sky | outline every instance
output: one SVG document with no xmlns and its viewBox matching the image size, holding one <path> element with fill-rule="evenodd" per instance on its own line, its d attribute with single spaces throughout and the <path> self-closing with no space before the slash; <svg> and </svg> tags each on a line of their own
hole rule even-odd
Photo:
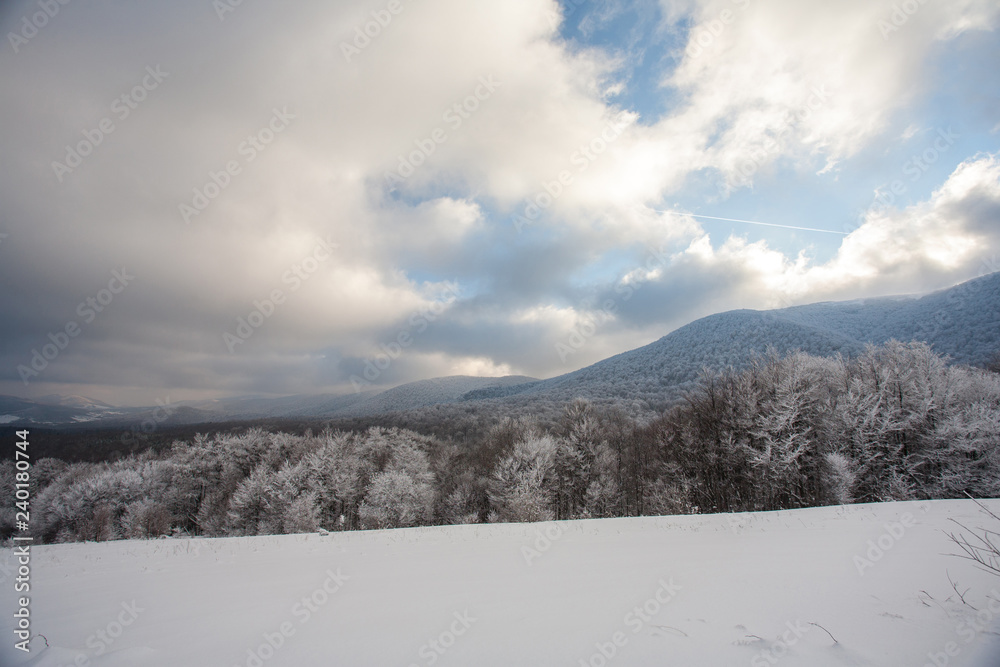
<svg viewBox="0 0 1000 667">
<path fill-rule="evenodd" d="M 227 396 L 355 392 L 445 375 L 553 377 L 642 345 L 711 313 L 936 290 L 1000 269 L 1000 5 L 994 0 L 917 1 L 819 0 L 506 0 L 492 3 L 461 0 L 272 3 L 226 0 L 148 2 L 14 0 L 0 6 L 0 118 L 0 393 L 29 398 L 72 393 L 124 406 Z"/>
</svg>

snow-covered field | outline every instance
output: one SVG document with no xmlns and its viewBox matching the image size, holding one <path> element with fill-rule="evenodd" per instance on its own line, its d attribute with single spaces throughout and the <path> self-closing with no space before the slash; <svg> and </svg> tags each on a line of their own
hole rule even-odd
<svg viewBox="0 0 1000 667">
<path fill-rule="evenodd" d="M 949 519 L 994 528 L 970 500 L 822 508 L 771 513 L 618 519 L 515 525 L 467 526 L 288 536 L 55 545 L 33 548 L 31 562 L 31 630 L 47 637 L 34 639 L 30 656 L 14 649 L 13 553 L 5 549 L 2 562 L 2 665 L 135 667 L 148 665 L 226 667 L 412 665 L 515 666 L 646 665 L 713 666 L 936 665 L 1000 666 L 1000 580 L 949 554 L 958 551 L 944 533 L 958 528 Z"/>
</svg>

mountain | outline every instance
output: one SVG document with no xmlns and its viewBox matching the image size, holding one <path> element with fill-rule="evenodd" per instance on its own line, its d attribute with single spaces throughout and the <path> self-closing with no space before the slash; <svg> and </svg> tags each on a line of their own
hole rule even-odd
<svg viewBox="0 0 1000 667">
<path fill-rule="evenodd" d="M 953 363 L 982 365 L 1000 351 L 1000 273 L 995 273 L 924 296 L 900 296 L 813 304 L 768 311 L 737 310 L 705 317 L 685 326 L 644 347 L 611 357 L 583 369 L 533 384 L 523 385 L 515 396 L 561 402 L 581 397 L 602 403 L 611 400 L 642 403 L 657 410 L 677 399 L 695 380 L 703 367 L 718 369 L 745 364 L 754 354 L 763 354 L 770 347 L 782 354 L 798 349 L 816 356 L 857 355 L 869 344 L 882 344 L 891 339 L 928 342 L 939 354 L 949 355 Z"/>
<path fill-rule="evenodd" d="M 289 396 L 280 398 L 244 397 L 193 402 L 181 402 L 176 405 L 196 410 L 206 422 L 248 419 L 303 417 L 358 417 L 416 409 L 429 405 L 454 402 L 471 391 L 517 385 L 534 380 L 526 376 L 489 377 L 451 376 L 407 383 L 382 392 L 370 391 L 340 395 L 330 394 Z"/>
<path fill-rule="evenodd" d="M 0 395 L 0 424 L 79 424 L 98 421 L 115 417 L 125 411 L 102 402 L 78 396 L 62 396 L 49 395 L 39 399 L 33 400 L 4 395 Z"/>
<path fill-rule="evenodd" d="M 544 403 L 559 404 L 581 397 L 599 403 L 617 402 L 635 405 L 640 410 L 660 410 L 679 399 L 692 386 L 703 368 L 721 369 L 730 366 L 738 367 L 771 348 L 782 354 L 798 349 L 816 356 L 859 355 L 868 344 L 882 344 L 891 339 L 927 341 L 940 354 L 948 355 L 955 364 L 983 365 L 1000 350 L 1000 273 L 994 273 L 950 288 L 922 296 L 908 295 L 812 304 L 768 311 L 736 310 L 705 317 L 680 328 L 646 346 L 616 355 L 585 368 L 546 380 L 504 384 L 470 391 L 462 397 L 463 404 L 488 403 L 501 409 L 514 407 L 516 412 L 539 411 Z M 446 410 L 439 417 L 449 418 Z"/>
<path fill-rule="evenodd" d="M 825 303 L 786 309 L 783 313 L 786 319 L 838 332 L 866 343 L 880 343 L 893 338 L 905 341 L 918 340 L 930 343 L 939 354 L 948 355 L 954 363 L 982 366 L 1000 350 L 1000 271 L 919 298 L 874 299 L 867 302 Z"/>
<path fill-rule="evenodd" d="M 948 355 L 955 364 L 983 365 L 1000 350 L 1000 273 L 994 273 L 950 288 L 922 296 L 899 296 L 813 304 L 768 311 L 736 310 L 705 317 L 680 328 L 646 346 L 617 355 L 570 373 L 544 380 L 521 376 L 494 378 L 452 376 L 414 382 L 379 392 L 301 395 L 282 397 L 251 396 L 164 404 L 147 408 L 117 408 L 79 396 L 47 397 L 35 401 L 0 395 L 0 424 L 77 424 L 126 427 L 150 420 L 167 425 L 194 424 L 272 418 L 349 418 L 413 411 L 441 405 L 440 418 L 448 418 L 448 409 L 467 411 L 476 405 L 529 411 L 583 397 L 598 403 L 616 402 L 630 404 L 641 410 L 660 410 L 681 397 L 704 368 L 738 367 L 770 347 L 783 354 L 796 349 L 818 356 L 857 355 L 869 344 L 881 344 L 891 339 L 927 341 L 940 354 Z"/>
<path fill-rule="evenodd" d="M 449 376 L 405 384 L 380 393 L 324 416 L 350 417 L 367 416 L 415 409 L 431 405 L 456 402 L 472 392 L 498 390 L 522 385 L 526 383 L 537 382 L 534 378 L 523 376 L 509 376 L 498 378 L 488 378 L 468 376 Z"/>
<path fill-rule="evenodd" d="M 451 376 L 409 383 L 381 392 L 371 391 L 341 395 L 330 394 L 296 395 L 283 397 L 245 396 L 222 399 L 170 402 L 168 397 L 155 406 L 136 408 L 117 408 L 81 397 L 49 395 L 41 399 L 32 400 L 0 395 L 0 425 L 80 425 L 127 429 L 148 422 L 157 425 L 169 426 L 278 418 L 320 418 L 361 417 L 416 409 L 430 405 L 443 404 L 459 401 L 470 392 L 504 388 L 538 381 L 526 376 L 487 377 Z"/>
<path fill-rule="evenodd" d="M 764 354 L 770 346 L 783 354 L 797 348 L 814 355 L 856 354 L 864 350 L 864 343 L 837 332 L 788 321 L 773 313 L 742 310 L 724 313 L 697 320 L 646 346 L 620 354 L 574 372 L 524 387 L 523 395 L 564 403 L 578 397 L 601 403 L 611 400 L 639 401 L 655 409 L 660 409 L 676 398 L 695 381 L 703 367 L 719 369 L 729 366 L 740 366 L 757 354 Z"/>
<path fill-rule="evenodd" d="M 363 392 L 344 395 L 328 394 L 311 394 L 280 397 L 247 396 L 222 399 L 211 399 L 199 401 L 183 401 L 164 409 L 171 414 L 164 422 L 169 423 L 173 420 L 183 419 L 185 423 L 197 423 L 190 421 L 196 413 L 200 422 L 208 422 L 291 417 L 321 416 L 335 413 L 376 394 L 378 392 Z M 179 409 L 191 411 L 182 416 Z"/>
<path fill-rule="evenodd" d="M 52 394 L 36 399 L 36 402 L 44 405 L 70 407 L 85 410 L 93 410 L 91 409 L 106 410 L 113 409 L 113 406 L 101 401 L 82 396 L 76 395 L 63 396 L 55 394 Z"/>
</svg>

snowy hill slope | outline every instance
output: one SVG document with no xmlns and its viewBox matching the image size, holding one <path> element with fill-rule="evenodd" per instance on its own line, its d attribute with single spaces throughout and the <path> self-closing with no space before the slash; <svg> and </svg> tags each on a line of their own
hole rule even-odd
<svg viewBox="0 0 1000 667">
<path fill-rule="evenodd" d="M 203 402 L 195 406 L 207 412 L 212 411 L 228 420 L 279 417 L 350 417 L 363 416 L 414 409 L 434 404 L 454 402 L 468 392 L 516 385 L 535 380 L 525 376 L 485 377 L 470 376 L 450 376 L 408 383 L 383 391 L 369 390 L 341 395 L 328 394 L 316 395 L 302 395 L 277 398 L 248 398 Z"/>
<path fill-rule="evenodd" d="M 409 383 L 376 394 L 346 407 L 326 412 L 321 416 L 334 417 L 344 417 L 367 416 L 389 412 L 410 410 L 430 405 L 454 402 L 470 392 L 504 388 L 534 381 L 534 379 L 526 376 L 508 376 L 496 378 L 467 376 L 450 376 Z"/>
<path fill-rule="evenodd" d="M 864 349 L 863 343 L 835 332 L 784 320 L 774 314 L 754 311 L 733 311 L 697 320 L 649 345 L 612 357 L 580 370 L 527 387 L 525 394 L 543 395 L 550 400 L 565 401 L 578 397 L 599 401 L 612 397 L 628 400 L 641 400 L 652 406 L 660 406 L 679 396 L 681 392 L 689 387 L 704 367 L 719 368 L 742 365 L 756 354 L 764 354 L 770 346 L 782 353 L 798 348 L 815 355 L 856 354 Z"/>
<path fill-rule="evenodd" d="M 705 367 L 720 369 L 730 365 L 737 367 L 771 347 L 784 354 L 797 348 L 814 355 L 857 355 L 869 343 L 880 344 L 894 338 L 903 341 L 919 340 L 930 343 L 938 353 L 949 355 L 954 363 L 981 365 L 1000 350 L 1000 273 L 995 273 L 922 297 L 907 296 L 820 303 L 769 311 L 737 310 L 705 317 L 680 328 L 646 346 L 611 357 L 582 369 L 542 381 L 520 375 L 497 378 L 455 376 L 408 383 L 382 392 L 288 396 L 283 398 L 251 397 L 177 403 L 165 423 L 169 425 L 268 418 L 325 418 L 373 416 L 459 402 L 489 401 L 529 407 L 540 400 L 562 403 L 581 396 L 597 402 L 619 401 L 637 402 L 649 409 L 662 409 L 679 398 Z M 87 421 L 93 425 L 134 424 L 150 417 L 153 409 L 57 407 L 0 395 L 0 418 L 7 414 L 14 423 L 69 423 Z"/>
<path fill-rule="evenodd" d="M 994 273 L 921 297 L 898 297 L 838 303 L 823 303 L 771 311 L 781 319 L 828 330 L 867 343 L 881 343 L 892 338 L 905 341 L 918 340 L 931 344 L 938 353 L 948 355 L 957 363 L 981 365 L 1000 349 L 1000 273 Z"/>
<path fill-rule="evenodd" d="M 127 429 L 146 421 L 167 426 L 262 419 L 278 417 L 284 418 L 328 414 L 370 397 L 376 392 L 364 392 L 359 394 L 339 395 L 330 394 L 298 395 L 277 398 L 250 396 L 216 399 L 171 402 L 168 395 L 154 407 L 113 407 L 78 406 L 71 403 L 57 404 L 0 396 L 0 417 L 6 415 L 11 418 L 0 422 L 18 425 L 74 425 L 90 427 Z"/>
<path fill-rule="evenodd" d="M 226 421 L 240 419 L 254 419 L 278 417 L 295 417 L 322 414 L 346 408 L 373 395 L 376 392 L 363 392 L 344 395 L 328 394 L 314 394 L 296 395 L 278 398 L 268 397 L 242 397 L 194 402 L 183 402 L 179 405 L 199 410 L 210 418 L 203 421 Z"/>
<path fill-rule="evenodd" d="M 523 394 L 562 402 L 579 396 L 598 401 L 614 398 L 627 401 L 642 401 L 655 408 L 675 400 L 696 378 L 703 367 L 719 369 L 732 365 L 737 367 L 772 346 L 781 354 L 797 349 L 817 356 L 856 355 L 869 343 L 880 344 L 892 339 L 904 341 L 919 340 L 931 344 L 937 353 L 949 355 L 955 363 L 982 364 L 1000 349 L 1000 273 L 996 273 L 918 298 L 911 296 L 813 304 L 769 311 L 737 310 L 705 317 L 683 327 L 646 346 L 604 360 L 583 369 L 520 388 Z"/>
<path fill-rule="evenodd" d="M 108 408 L 99 413 L 77 407 L 55 406 L 13 397 L 0 396 L 0 416 L 10 415 L 11 419 L 0 423 L 27 424 L 54 424 L 67 425 L 87 421 L 89 426 L 112 427 L 126 427 L 148 420 L 166 426 L 275 418 L 355 417 L 415 409 L 428 405 L 455 402 L 468 392 L 497 390 L 538 380 L 524 376 L 488 377 L 453 376 L 409 383 L 381 392 L 371 390 L 341 395 L 331 394 L 311 394 L 277 397 L 246 396 L 221 399 L 171 402 L 165 401 L 162 406 L 146 408 Z"/>
<path fill-rule="evenodd" d="M 90 422 L 103 419 L 112 419 L 126 411 L 99 402 L 75 396 L 65 397 L 48 396 L 38 400 L 25 399 L 6 395 L 0 395 L 0 424 L 11 423 L 56 424 Z"/>
<path fill-rule="evenodd" d="M 544 667 L 676 665 L 714 667 L 781 665 L 786 667 L 944 665 L 994 667 L 1000 663 L 1000 579 L 947 554 L 954 550 L 943 531 L 957 528 L 949 519 L 983 526 L 983 516 L 972 501 L 936 501 L 823 508 L 755 514 L 655 517 L 534 524 L 477 525 L 316 535 L 71 544 L 34 547 L 31 560 L 31 631 L 46 635 L 50 649 L 37 637 L 28 656 L 12 648 L 14 594 L 0 595 L 0 665 L 43 667 L 84 664 L 96 667 L 196 666 L 227 667 L 436 665 Z M 0 556 L 4 590 L 12 589 L 15 558 L 8 548 Z"/>
</svg>

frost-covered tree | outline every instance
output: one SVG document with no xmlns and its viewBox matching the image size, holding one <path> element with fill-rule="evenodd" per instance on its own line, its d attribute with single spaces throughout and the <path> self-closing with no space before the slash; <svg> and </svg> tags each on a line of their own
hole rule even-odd
<svg viewBox="0 0 1000 667">
<path fill-rule="evenodd" d="M 429 443 L 410 432 L 396 429 L 368 429 L 360 449 L 362 463 L 360 476 L 362 480 L 368 478 L 364 499 L 358 510 L 359 519 L 364 527 L 395 527 L 417 525 L 429 522 L 433 515 L 435 477 L 431 471 L 429 458 L 424 449 Z"/>
<path fill-rule="evenodd" d="M 843 505 L 853 503 L 853 492 L 857 479 L 856 464 L 843 453 L 832 451 L 825 453 L 823 461 L 825 470 L 821 475 L 821 481 L 824 487 L 824 500 L 829 504 Z"/>
<path fill-rule="evenodd" d="M 950 463 L 962 446 L 978 449 L 989 444 L 989 435 L 984 443 L 976 430 L 982 427 L 989 430 L 990 410 L 980 411 L 973 395 L 979 392 L 986 375 L 980 371 L 971 372 L 949 366 L 924 343 L 891 341 L 882 347 L 869 346 L 864 355 L 844 367 L 844 390 L 838 399 L 833 440 L 856 465 L 856 480 L 852 495 L 859 503 L 935 496 L 957 490 L 956 479 L 945 483 Z"/>
<path fill-rule="evenodd" d="M 796 507 L 813 505 L 822 500 L 823 490 L 819 481 L 823 467 L 829 416 L 834 403 L 830 383 L 837 362 L 794 352 L 782 358 L 772 352 L 766 358 L 756 360 L 743 372 L 749 379 L 742 397 L 750 426 L 748 437 L 737 439 L 749 466 L 750 487 L 745 494 L 751 505 L 748 509 Z"/>
<path fill-rule="evenodd" d="M 268 465 L 261 463 L 238 486 L 229 501 L 228 516 L 228 526 L 230 534 L 243 535 L 257 535 L 280 533 L 283 509 L 276 486 L 273 472 Z"/>
<path fill-rule="evenodd" d="M 260 428 L 195 437 L 156 454 L 148 452 L 112 462 L 69 464 L 49 458 L 34 463 L 32 479 L 32 529 L 39 542 L 152 537 L 179 530 L 217 536 L 310 531 L 324 528 L 393 527 L 437 522 L 518 521 L 711 511 L 753 510 L 893 499 L 1000 495 L 1000 373 L 949 364 L 925 344 L 891 342 L 845 359 L 770 352 L 722 372 L 705 371 L 680 404 L 654 417 L 640 407 L 574 400 L 564 404 L 525 398 L 515 407 L 438 406 L 383 421 L 388 425 L 347 432 L 270 433 Z M 0 533 L 12 532 L 12 512 L 0 512 Z M 415 426 L 451 439 L 444 442 L 397 425 Z M 9 470 L 0 473 L 0 489 L 12 490 Z"/>
<path fill-rule="evenodd" d="M 479 513 L 476 501 L 476 489 L 471 482 L 466 481 L 460 484 L 450 493 L 444 499 L 442 503 L 441 516 L 444 523 L 453 525 L 479 523 Z"/>
<path fill-rule="evenodd" d="M 340 435 L 326 441 L 319 450 L 303 458 L 299 465 L 305 470 L 307 487 L 315 496 L 320 515 L 319 520 L 321 525 L 331 529 L 339 525 L 340 516 L 352 515 L 360 501 L 359 495 L 360 487 L 359 474 L 360 460 L 350 440 L 346 436 Z"/>
<path fill-rule="evenodd" d="M 171 527 L 171 515 L 159 501 L 149 498 L 140 500 L 134 501 L 126 505 L 121 520 L 121 530 L 122 536 L 128 539 L 143 539 L 154 538 L 169 534 Z"/>
<path fill-rule="evenodd" d="M 920 448 L 913 456 L 909 466 L 918 482 L 924 497 L 960 497 L 967 494 L 979 497 L 994 497 L 1000 493 L 1000 376 L 976 369 L 957 367 L 946 367 L 940 372 L 947 375 L 948 393 L 937 409 Z"/>
<path fill-rule="evenodd" d="M 821 479 L 828 468 L 823 458 L 830 449 L 828 436 L 831 413 L 836 402 L 836 361 L 818 358 L 796 352 L 782 358 L 771 350 L 767 355 L 753 359 L 744 369 L 704 374 L 683 405 L 672 412 L 665 427 L 664 444 L 673 463 L 679 466 L 680 486 L 689 489 L 695 506 L 713 511 L 765 510 L 814 505 L 823 502 L 827 491 Z"/>
<path fill-rule="evenodd" d="M 413 526 L 425 523 L 430 519 L 433 507 L 433 490 L 428 483 L 417 480 L 411 475 L 400 468 L 379 473 L 375 476 L 361 505 L 359 513 L 363 526 L 370 528 L 393 528 Z"/>
<path fill-rule="evenodd" d="M 291 500 L 286 506 L 282 520 L 282 532 L 288 534 L 314 532 L 319 529 L 322 514 L 316 492 L 308 491 Z"/>
<path fill-rule="evenodd" d="M 531 437 L 515 444 L 512 454 L 500 461 L 494 471 L 489 495 L 497 520 L 506 522 L 543 521 L 555 518 L 550 504 L 547 479 L 552 472 L 558 444 L 553 437 L 547 436 Z"/>
</svg>

